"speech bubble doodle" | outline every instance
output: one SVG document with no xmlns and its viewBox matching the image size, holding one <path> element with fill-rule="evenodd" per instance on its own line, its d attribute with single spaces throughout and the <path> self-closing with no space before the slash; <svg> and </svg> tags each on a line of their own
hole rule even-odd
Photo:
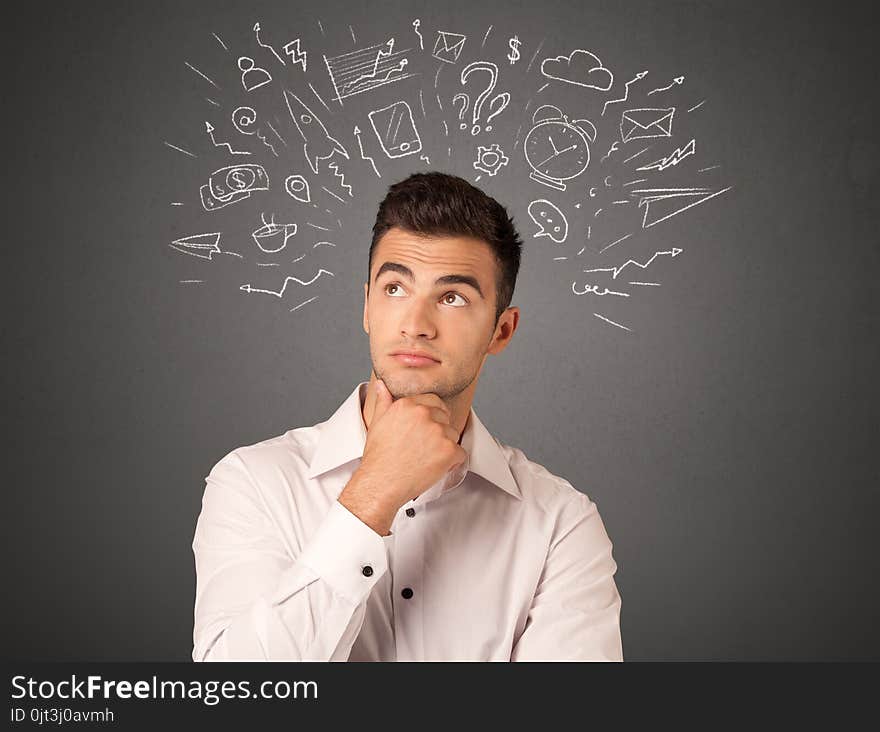
<svg viewBox="0 0 880 732">
<path fill-rule="evenodd" d="M 539 229 L 532 237 L 536 238 L 546 236 L 556 243 L 561 244 L 566 240 L 568 232 L 568 222 L 562 211 L 553 203 L 545 199 L 538 199 L 531 202 L 528 207 L 528 214 Z"/>
</svg>

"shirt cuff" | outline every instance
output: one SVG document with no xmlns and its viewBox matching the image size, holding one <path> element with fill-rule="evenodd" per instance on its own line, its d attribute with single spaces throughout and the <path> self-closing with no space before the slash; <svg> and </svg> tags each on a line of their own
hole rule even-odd
<svg viewBox="0 0 880 732">
<path fill-rule="evenodd" d="M 336 591 L 354 604 L 365 601 L 373 587 L 388 569 L 387 544 L 385 539 L 336 500 L 320 526 L 300 556 L 299 561 L 312 569 Z"/>
</svg>

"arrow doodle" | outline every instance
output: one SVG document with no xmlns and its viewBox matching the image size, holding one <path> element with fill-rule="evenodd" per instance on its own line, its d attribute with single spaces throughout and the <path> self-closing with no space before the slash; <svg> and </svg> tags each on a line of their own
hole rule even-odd
<svg viewBox="0 0 880 732">
<path fill-rule="evenodd" d="M 612 278 L 616 279 L 622 270 L 631 263 L 645 270 L 653 261 L 657 256 L 668 255 L 674 258 L 684 250 L 674 247 L 670 250 L 666 251 L 659 251 L 652 255 L 648 261 L 643 264 L 635 260 L 631 259 L 618 267 L 605 268 L 587 269 L 582 271 L 586 273 L 595 272 L 612 272 Z"/>
<path fill-rule="evenodd" d="M 381 178 L 381 175 L 375 165 L 374 158 L 365 155 L 364 152 L 360 135 L 361 135 L 361 131 L 357 125 L 354 128 L 353 133 L 356 137 L 358 141 L 360 152 L 362 159 L 366 160 L 370 162 L 377 176 Z"/>
<path fill-rule="evenodd" d="M 221 143 L 217 143 L 214 136 L 214 127 L 210 123 L 206 121 L 206 131 L 215 147 L 220 147 L 225 146 L 229 150 L 230 154 L 237 155 L 250 155 L 250 151 L 235 151 L 228 142 Z"/>
</svg>

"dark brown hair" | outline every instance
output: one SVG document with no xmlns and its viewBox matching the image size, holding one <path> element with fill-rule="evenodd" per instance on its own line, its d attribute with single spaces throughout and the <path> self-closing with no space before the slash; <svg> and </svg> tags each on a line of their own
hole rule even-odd
<svg viewBox="0 0 880 732">
<path fill-rule="evenodd" d="M 496 285 L 496 323 L 512 299 L 520 263 L 522 244 L 511 217 L 500 203 L 462 178 L 440 172 L 414 173 L 407 178 L 390 186 L 386 195 L 379 207 L 374 225 L 368 265 L 368 289 L 374 251 L 380 238 L 393 226 L 421 236 L 466 236 L 484 241 L 492 248 L 497 266 Z"/>
</svg>

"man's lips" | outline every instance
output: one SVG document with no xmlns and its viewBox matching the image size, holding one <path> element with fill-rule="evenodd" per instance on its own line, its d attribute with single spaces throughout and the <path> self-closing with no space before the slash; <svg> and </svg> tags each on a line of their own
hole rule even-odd
<svg viewBox="0 0 880 732">
<path fill-rule="evenodd" d="M 403 351 L 390 354 L 399 362 L 407 365 L 418 366 L 425 366 L 440 363 L 437 359 L 416 351 Z"/>
</svg>

